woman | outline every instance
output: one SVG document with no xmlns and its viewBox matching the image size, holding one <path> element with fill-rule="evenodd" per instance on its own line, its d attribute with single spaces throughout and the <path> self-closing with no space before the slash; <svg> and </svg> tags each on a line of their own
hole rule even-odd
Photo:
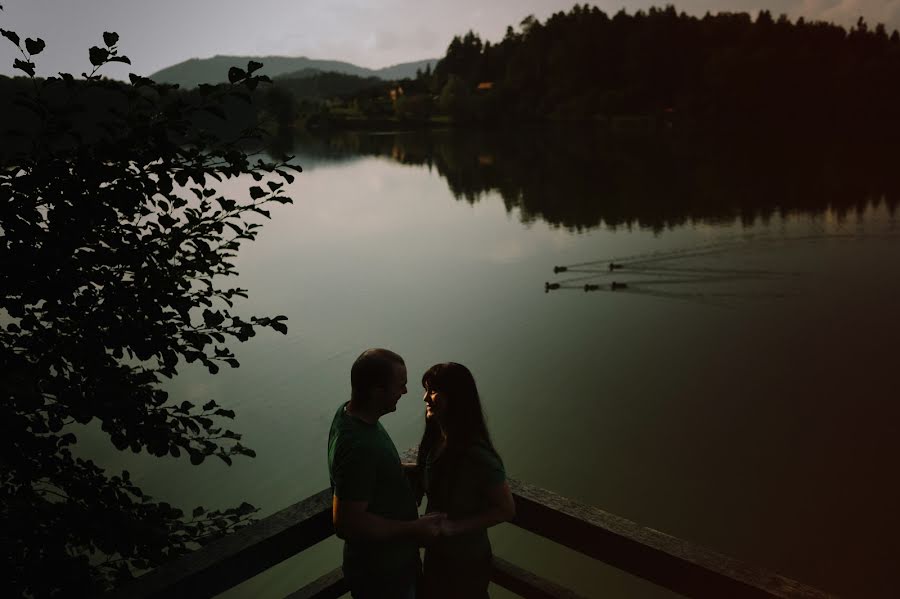
<svg viewBox="0 0 900 599">
<path fill-rule="evenodd" d="M 425 389 L 426 419 L 425 431 L 419 447 L 417 462 L 422 482 L 422 490 L 428 497 L 427 512 L 446 512 L 440 536 L 427 546 L 425 551 L 423 592 L 426 599 L 445 598 L 486 598 L 491 571 L 491 548 L 486 529 L 515 516 L 515 508 L 501 459 L 491 443 L 485 422 L 474 378 L 466 367 L 453 362 L 434 365 L 423 375 L 422 384 Z"/>
</svg>

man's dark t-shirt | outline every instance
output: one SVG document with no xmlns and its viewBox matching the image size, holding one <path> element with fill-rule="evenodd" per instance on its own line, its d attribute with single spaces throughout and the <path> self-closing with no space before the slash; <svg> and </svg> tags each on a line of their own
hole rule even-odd
<svg viewBox="0 0 900 599">
<path fill-rule="evenodd" d="M 328 444 L 328 465 L 333 493 L 343 501 L 367 501 L 369 513 L 393 520 L 415 520 L 418 516 L 415 497 L 401 466 L 399 455 L 392 441 L 380 423 L 370 424 L 347 414 L 343 404 L 338 410 L 331 425 Z M 419 563 L 418 548 L 413 541 L 396 539 L 381 541 L 355 539 L 346 541 L 344 547 L 343 570 L 347 580 L 372 579 L 389 579 L 394 576 L 404 576 L 415 571 Z"/>
</svg>

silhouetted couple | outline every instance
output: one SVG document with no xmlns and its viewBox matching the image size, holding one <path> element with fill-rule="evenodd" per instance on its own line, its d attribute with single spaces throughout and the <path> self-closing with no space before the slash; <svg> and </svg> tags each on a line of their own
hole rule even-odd
<svg viewBox="0 0 900 599">
<path fill-rule="evenodd" d="M 333 521 L 337 535 L 345 540 L 343 570 L 355 599 L 385 599 L 486 598 L 492 555 L 486 528 L 513 518 L 515 509 L 501 459 L 490 441 L 474 379 L 468 368 L 456 363 L 436 364 L 423 374 L 425 426 L 416 464 L 401 464 L 397 449 L 379 421 L 380 417 L 396 410 L 397 401 L 406 393 L 407 373 L 402 357 L 386 349 L 369 349 L 357 358 L 351 369 L 351 400 L 339 407 L 331 426 L 328 445 L 328 462 L 333 494 Z M 419 518 L 418 509 L 424 494 L 427 498 L 426 514 Z M 424 569 L 419 558 L 419 546 L 425 546 Z"/>
</svg>

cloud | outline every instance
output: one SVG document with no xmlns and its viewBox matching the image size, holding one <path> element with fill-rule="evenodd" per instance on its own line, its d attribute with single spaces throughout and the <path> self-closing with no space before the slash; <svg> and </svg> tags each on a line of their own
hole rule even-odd
<svg viewBox="0 0 900 599">
<path fill-rule="evenodd" d="M 846 26 L 854 24 L 861 15 L 871 26 L 881 22 L 886 25 L 890 31 L 900 27 L 900 0 L 803 0 L 798 13 L 808 19 L 812 19 L 835 22 Z"/>
<path fill-rule="evenodd" d="M 485 40 L 500 41 L 508 25 L 515 27 L 530 13 L 544 22 L 553 12 L 570 10 L 576 0 L 257 0 L 251 3 L 234 0 L 157 0 L 151 3 L 144 0 L 81 0 L 72 3 L 55 0 L 26 0 L 4 4 L 4 27 L 32 37 L 41 36 L 48 44 L 38 63 L 38 73 L 81 72 L 87 68 L 87 47 L 98 43 L 103 30 L 119 31 L 122 51 L 133 60 L 133 68 L 121 68 L 145 74 L 192 57 L 204 57 L 216 54 L 278 54 L 342 60 L 373 68 L 443 55 L 453 36 L 473 30 Z M 792 19 L 825 20 L 849 27 L 861 16 L 872 26 L 882 21 L 890 31 L 900 28 L 900 0 L 678 0 L 677 10 L 701 17 L 705 12 L 769 10 L 773 15 L 788 14 Z M 592 3 L 611 15 L 624 7 L 629 12 L 664 5 L 671 0 L 596 0 Z M 16 49 L 10 44 L 0 44 L 0 73 L 12 75 Z"/>
</svg>

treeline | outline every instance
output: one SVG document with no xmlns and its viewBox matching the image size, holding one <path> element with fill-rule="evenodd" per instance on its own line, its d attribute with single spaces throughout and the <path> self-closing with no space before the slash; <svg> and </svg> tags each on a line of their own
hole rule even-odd
<svg viewBox="0 0 900 599">
<path fill-rule="evenodd" d="M 366 77 L 334 72 L 325 72 L 313 69 L 309 69 L 288 75 L 275 77 L 272 85 L 291 93 L 296 101 L 322 101 L 337 97 L 350 96 L 372 88 L 381 88 L 385 87 L 385 81 L 377 77 Z"/>
<path fill-rule="evenodd" d="M 788 19 L 762 10 L 755 18 L 746 13 L 722 13 L 694 18 L 670 6 L 609 16 L 596 7 L 577 5 L 568 12 L 558 12 L 543 22 L 528 16 L 518 28 L 508 27 L 504 39 L 494 44 L 471 32 L 454 38 L 434 70 L 420 71 L 415 78 L 392 81 L 309 69 L 278 78 L 252 92 L 249 105 L 229 108 L 228 118 L 244 124 L 255 118 L 270 131 L 292 127 L 312 129 L 393 127 L 454 123 L 480 126 L 545 121 L 595 121 L 613 129 L 619 123 L 650 130 L 659 128 L 769 131 L 789 129 L 797 132 L 828 131 L 835 135 L 890 135 L 900 131 L 900 35 L 896 30 L 889 34 L 882 24 L 871 29 L 862 18 L 849 30 L 827 22 Z M 0 77 L 0 120 L 19 124 L 11 91 L 25 82 Z M 199 89 L 172 91 L 174 98 L 195 98 Z"/>
<path fill-rule="evenodd" d="M 392 113 L 392 105 L 387 96 L 387 83 L 375 77 L 361 77 L 347 74 L 309 70 L 275 79 L 252 90 L 244 90 L 240 100 L 230 97 L 214 111 L 201 111 L 192 113 L 190 126 L 208 130 L 221 138 L 236 137 L 244 130 L 258 126 L 267 134 L 304 124 L 305 120 L 315 119 L 336 102 L 332 99 L 353 96 L 361 99 L 353 100 L 358 104 L 377 106 L 373 114 L 387 115 Z M 4 139 L 0 155 L 27 150 L 33 138 L 39 134 L 42 126 L 42 114 L 24 99 L 39 85 L 41 95 L 50 105 L 60 107 L 74 126 L 70 143 L 89 141 L 105 133 L 98 128 L 110 111 L 127 111 L 125 99 L 129 84 L 110 79 L 88 82 L 79 79 L 65 80 L 53 78 L 47 80 L 0 76 L 0 130 Z M 153 94 L 146 94 L 146 99 L 157 104 L 160 113 L 175 110 L 182 106 L 202 104 L 205 97 L 229 84 L 206 85 L 184 90 L 177 85 L 159 84 Z"/>
<path fill-rule="evenodd" d="M 707 14 L 699 18 L 679 13 L 671 6 L 628 14 L 622 10 L 611 17 L 596 7 L 577 5 L 567 13 L 557 12 L 543 23 L 532 17 L 524 19 L 518 31 L 510 27 L 500 43 L 484 42 L 473 32 L 455 38 L 433 72 L 420 77 L 437 101 L 437 109 L 459 120 L 485 122 L 549 119 L 603 119 L 613 115 L 659 115 L 667 118 L 752 127 L 763 125 L 870 127 L 897 129 L 900 100 L 900 33 L 888 33 L 882 24 L 872 29 L 861 19 L 849 32 L 834 24 L 774 17 L 764 10 L 754 19 L 746 13 Z"/>
</svg>

